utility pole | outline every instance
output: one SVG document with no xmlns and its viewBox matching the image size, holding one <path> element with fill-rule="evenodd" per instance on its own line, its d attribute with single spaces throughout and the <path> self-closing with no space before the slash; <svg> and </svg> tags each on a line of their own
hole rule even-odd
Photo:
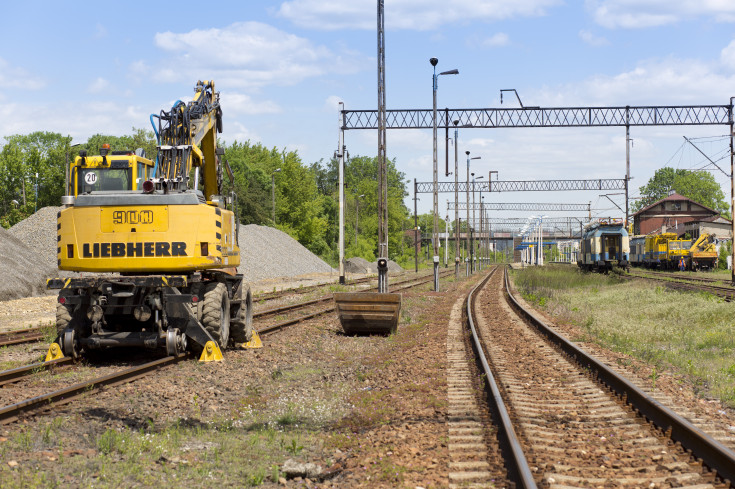
<svg viewBox="0 0 735 489">
<path fill-rule="evenodd" d="M 379 216 L 379 259 L 388 259 L 388 245 L 387 182 L 386 155 L 386 106 L 385 83 L 385 50 L 384 27 L 384 0 L 378 0 L 378 13 L 377 17 L 378 45 L 378 147 L 379 183 L 378 188 L 379 196 L 378 200 Z M 378 293 L 388 293 L 388 275 L 387 270 L 379 270 L 378 287 Z"/>
<path fill-rule="evenodd" d="M 625 188 L 625 218 L 624 223 L 626 230 L 628 226 L 629 212 L 629 192 L 630 170 L 630 127 L 628 123 L 626 123 L 626 165 Z M 628 121 L 629 113 L 629 108 L 626 108 L 626 122 Z"/>
<path fill-rule="evenodd" d="M 419 229 L 417 219 L 417 181 L 418 180 L 414 179 L 414 208 L 415 230 L 415 239 L 414 243 L 415 259 L 415 272 L 418 273 L 418 256 L 420 248 Z"/>
<path fill-rule="evenodd" d="M 454 177 L 455 175 L 455 219 L 454 223 L 455 229 L 455 280 L 459 281 L 460 244 L 459 239 L 459 232 L 461 228 L 459 224 L 458 195 L 458 150 L 457 146 L 458 142 L 458 131 L 457 126 L 459 121 L 454 119 L 453 123 L 455 128 L 454 140 L 455 158 Z"/>
<path fill-rule="evenodd" d="M 733 117 L 733 101 L 735 97 L 730 97 L 729 116 L 730 147 L 731 177 L 731 214 L 732 226 L 731 231 L 732 235 L 731 244 L 732 251 L 731 258 L 732 269 L 731 280 L 732 284 L 735 285 L 735 162 L 734 153 L 735 151 L 733 138 L 735 129 Z"/>
<path fill-rule="evenodd" d="M 445 252 L 444 263 L 446 269 L 448 266 L 448 245 L 449 227 L 448 229 L 449 220 L 448 209 L 447 210 L 447 214 L 445 222 Z M 448 207 L 448 203 L 447 206 Z"/>
<path fill-rule="evenodd" d="M 339 259 L 339 284 L 345 284 L 345 267 L 344 263 L 345 259 L 344 236 L 344 154 L 345 150 L 343 124 L 344 103 L 339 101 L 340 110 L 338 120 L 339 129 L 338 146 L 336 153 L 338 164 L 338 208 L 339 214 L 338 218 L 339 224 L 338 239 Z"/>
</svg>

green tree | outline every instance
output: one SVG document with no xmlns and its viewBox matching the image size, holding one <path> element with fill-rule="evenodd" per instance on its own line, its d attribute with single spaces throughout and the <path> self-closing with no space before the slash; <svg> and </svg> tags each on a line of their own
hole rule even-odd
<svg viewBox="0 0 735 489">
<path fill-rule="evenodd" d="M 646 185 L 639 188 L 641 199 L 632 205 L 633 213 L 655 202 L 664 198 L 673 190 L 682 195 L 719 212 L 724 216 L 729 218 L 728 205 L 721 187 L 710 173 L 703 171 L 691 171 L 683 169 L 674 169 L 667 166 L 656 171 Z"/>
<path fill-rule="evenodd" d="M 11 226 L 42 207 L 59 205 L 61 196 L 64 191 L 66 151 L 68 151 L 70 138 L 64 137 L 57 133 L 43 132 L 38 131 L 27 135 L 16 135 L 5 137 L 6 142 L 0 152 L 0 206 L 2 204 L 3 226 Z"/>
<path fill-rule="evenodd" d="M 376 259 L 378 251 L 378 178 L 377 157 L 356 156 L 349 159 L 345 164 L 345 244 L 347 257 L 358 256 L 371 261 Z M 396 169 L 395 161 L 388 160 L 386 164 L 388 175 L 388 198 L 389 258 L 396 259 L 402 255 L 411 252 L 411 248 L 404 236 L 404 230 L 414 228 L 408 221 L 409 212 L 403 201 L 407 194 L 405 183 L 405 174 Z M 336 222 L 338 209 L 338 161 L 333 158 L 324 167 L 321 162 L 312 165 L 319 190 L 329 197 L 329 201 L 334 203 L 334 212 L 330 214 L 330 228 L 335 233 L 329 236 L 332 246 L 334 261 L 336 261 L 338 223 Z M 355 243 L 355 228 L 359 198 L 359 232 Z"/>
<path fill-rule="evenodd" d="M 82 147 L 91 155 L 99 155 L 99 150 L 103 144 L 109 144 L 112 151 L 135 151 L 140 148 L 144 150 L 146 157 L 155 161 L 157 153 L 157 144 L 154 132 L 133 127 L 131 135 L 117 136 L 102 134 L 96 134 L 90 137 Z"/>
<path fill-rule="evenodd" d="M 235 182 L 232 186 L 227 181 L 227 190 L 234 190 L 238 197 L 240 218 L 242 222 L 273 226 L 272 183 L 275 188 L 275 226 L 293 237 L 315 254 L 322 256 L 329 254 L 330 248 L 326 237 L 329 221 L 324 212 L 325 207 L 329 206 L 327 198 L 319 193 L 315 174 L 313 168 L 305 166 L 296 152 L 266 148 L 260 144 L 242 143 L 236 142 L 231 145 L 221 144 L 225 151 L 224 159 L 227 159 L 235 177 Z"/>
<path fill-rule="evenodd" d="M 732 241 L 728 241 L 721 245 L 720 248 L 718 258 L 717 268 L 724 270 L 728 269 L 727 268 L 727 257 L 732 255 Z"/>
</svg>

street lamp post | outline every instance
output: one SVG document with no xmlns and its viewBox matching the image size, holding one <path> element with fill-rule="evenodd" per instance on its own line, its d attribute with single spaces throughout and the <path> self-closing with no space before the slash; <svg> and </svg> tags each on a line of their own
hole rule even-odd
<svg viewBox="0 0 735 489">
<path fill-rule="evenodd" d="M 281 171 L 281 168 L 278 168 L 273 171 L 272 176 L 272 219 L 275 226 L 276 223 L 275 200 L 275 174 Z"/>
<path fill-rule="evenodd" d="M 470 253 L 471 238 L 470 235 L 470 200 L 469 194 L 470 182 L 470 161 L 473 160 L 480 159 L 480 156 L 470 158 L 470 151 L 466 151 L 467 158 L 466 189 L 467 215 L 466 217 L 467 227 L 466 245 L 468 254 Z M 467 270 L 467 276 L 471 275 L 470 274 L 468 265 Z"/>
<path fill-rule="evenodd" d="M 480 191 L 480 260 L 479 267 L 481 271 L 483 268 L 483 261 L 485 260 L 486 250 L 483 251 L 483 248 L 485 248 L 485 240 L 483 235 L 484 221 L 484 197 Z"/>
<path fill-rule="evenodd" d="M 417 219 L 417 201 L 419 200 L 417 196 L 417 181 L 418 180 L 414 179 L 414 217 L 415 225 L 414 234 L 415 238 L 414 240 L 415 262 L 415 273 L 419 272 L 418 271 L 418 256 L 420 248 L 419 233 L 419 229 Z"/>
<path fill-rule="evenodd" d="M 476 259 L 475 272 L 478 268 L 481 269 L 480 264 L 480 260 L 482 256 L 481 250 L 482 246 L 482 233 L 483 229 L 482 220 L 482 214 L 480 214 L 480 227 L 479 225 L 480 231 L 478 241 L 478 252 L 479 256 Z M 475 188 L 475 180 L 479 180 L 484 178 L 483 176 L 479 176 L 475 178 L 473 174 L 473 223 L 475 220 L 475 198 L 474 194 Z M 481 189 L 480 191 L 480 199 L 482 199 Z"/>
<path fill-rule="evenodd" d="M 455 181 L 455 219 L 454 223 L 455 229 L 455 280 L 459 281 L 460 246 L 459 239 L 459 232 L 461 229 L 459 225 L 458 194 L 458 150 L 457 146 L 458 140 L 458 131 L 457 126 L 460 120 L 454 120 L 453 122 L 455 129 L 454 138 L 455 160 L 455 167 L 454 171 Z"/>
<path fill-rule="evenodd" d="M 444 264 L 446 269 L 448 266 L 448 241 L 449 231 L 448 227 L 449 221 L 449 216 L 447 212 L 445 223 L 445 251 Z M 448 201 L 447 203 L 447 208 L 448 206 Z M 448 208 L 447 211 L 448 213 Z"/>
<path fill-rule="evenodd" d="M 432 86 L 433 90 L 433 211 L 434 215 L 433 224 L 434 277 L 434 291 L 439 291 L 438 267 L 439 263 L 438 250 L 438 222 L 439 218 L 438 201 L 438 168 L 437 145 L 437 100 L 438 76 L 443 75 L 458 74 L 459 70 L 455 69 L 436 74 L 436 66 L 438 63 L 438 58 L 430 58 L 430 63 L 433 68 Z"/>
</svg>

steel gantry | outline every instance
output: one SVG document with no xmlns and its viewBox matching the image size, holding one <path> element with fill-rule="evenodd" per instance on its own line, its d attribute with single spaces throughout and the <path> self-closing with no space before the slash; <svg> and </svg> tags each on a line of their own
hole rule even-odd
<svg viewBox="0 0 735 489">
<path fill-rule="evenodd" d="M 448 131 L 450 124 L 462 127 L 485 128 L 606 127 L 624 127 L 626 131 L 626 169 L 625 178 L 621 180 L 603 180 L 599 180 L 599 187 L 583 188 L 587 190 L 626 190 L 626 223 L 629 215 L 628 183 L 630 179 L 630 127 L 655 126 L 729 125 L 730 140 L 731 210 L 735 208 L 735 138 L 733 132 L 733 101 L 735 97 L 730 97 L 730 104 L 712 105 L 627 106 L 601 107 L 545 107 L 453 109 L 446 108 L 434 117 L 434 111 L 429 109 L 389 110 L 385 112 L 385 129 L 425 129 L 442 128 Z M 376 110 L 351 110 L 341 109 L 341 131 L 378 128 L 380 119 Z M 507 190 L 502 190 L 489 182 L 480 182 L 485 191 L 542 190 L 525 186 L 516 189 L 509 181 Z M 735 284 L 735 266 L 731 277 Z M 732 231 L 735 238 L 735 218 Z M 733 258 L 735 262 L 735 247 L 733 247 Z"/>
<path fill-rule="evenodd" d="M 591 127 L 604 127 L 706 125 L 732 125 L 732 105 L 690 105 L 688 106 L 628 106 L 606 107 L 559 107 L 541 108 L 537 107 L 509 108 L 448 109 L 437 112 L 437 127 L 445 129 L 450 128 L 452 121 L 457 120 L 460 127 L 487 128 Z M 433 129 L 433 111 L 429 109 L 416 109 L 402 110 L 386 110 L 386 128 L 391 129 Z M 378 119 L 376 110 L 343 110 L 343 130 L 370 129 L 378 129 Z"/>
<path fill-rule="evenodd" d="M 592 179 L 588 180 L 541 180 L 519 181 L 500 181 L 494 180 L 490 182 L 483 181 L 453 183 L 455 182 L 438 182 L 438 192 L 453 192 L 456 184 L 460 192 L 468 191 L 497 192 L 526 191 L 560 191 L 583 190 L 622 190 L 626 188 L 625 179 Z M 416 189 L 417 193 L 432 193 L 434 186 L 433 182 L 417 182 Z"/>
<path fill-rule="evenodd" d="M 591 204 L 577 204 L 555 203 L 492 203 L 484 202 L 483 206 L 485 210 L 494 211 L 539 211 L 543 212 L 548 211 L 567 211 L 571 212 L 575 211 L 586 212 L 591 212 Z M 457 210 L 465 210 L 468 204 L 464 202 L 459 202 L 457 206 Z M 451 200 L 448 204 L 448 210 L 454 210 L 455 206 Z"/>
</svg>

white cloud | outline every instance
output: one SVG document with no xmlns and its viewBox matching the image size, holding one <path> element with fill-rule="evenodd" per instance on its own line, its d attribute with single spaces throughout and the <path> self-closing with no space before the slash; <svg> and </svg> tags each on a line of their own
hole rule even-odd
<svg viewBox="0 0 735 489">
<path fill-rule="evenodd" d="M 587 44 L 594 47 L 598 47 L 605 46 L 610 44 L 606 38 L 597 36 L 591 32 L 587 30 L 581 30 L 579 33 L 579 37 Z"/>
<path fill-rule="evenodd" d="M 735 3 L 730 0 L 679 0 L 675 1 L 667 0 L 587 0 L 586 5 L 597 23 L 608 28 L 641 28 L 657 26 L 675 23 L 684 20 L 689 20 L 696 17 L 710 17 L 719 22 L 735 22 Z"/>
<path fill-rule="evenodd" d="M 97 23 L 95 27 L 94 35 L 93 37 L 97 39 L 99 39 L 103 38 L 107 36 L 108 32 L 106 28 L 103 24 L 99 23 Z"/>
<path fill-rule="evenodd" d="M 1 58 L 0 59 L 0 88 L 10 88 L 28 90 L 38 90 L 45 87 L 45 83 L 41 78 L 31 75 L 23 68 L 12 66 L 8 62 Z"/>
<path fill-rule="evenodd" d="M 227 134 L 224 139 L 229 140 L 243 142 L 248 141 L 255 142 L 259 142 L 260 140 L 259 136 L 239 122 L 235 121 L 230 126 L 234 126 L 234 131 L 225 129 Z"/>
<path fill-rule="evenodd" d="M 356 72 L 358 68 L 349 56 L 334 52 L 325 46 L 316 45 L 309 40 L 258 22 L 244 22 L 233 24 L 224 28 L 198 29 L 183 33 L 164 32 L 155 34 L 155 44 L 160 48 L 174 55 L 153 76 L 160 81 L 177 81 L 200 77 L 205 72 L 223 86 L 245 87 L 253 89 L 268 85 L 295 85 L 308 78 L 334 72 L 347 73 Z"/>
<path fill-rule="evenodd" d="M 323 107 L 323 111 L 331 113 L 336 113 L 340 108 L 340 102 L 344 102 L 344 97 L 333 95 L 326 98 Z"/>
<path fill-rule="evenodd" d="M 277 103 L 269 100 L 265 100 L 255 101 L 248 95 L 232 92 L 223 91 L 221 94 L 221 105 L 226 108 L 228 114 L 245 114 L 249 115 L 272 114 L 282 113 L 282 110 Z"/>
<path fill-rule="evenodd" d="M 101 77 L 97 77 L 96 79 L 91 82 L 88 86 L 87 91 L 94 94 L 103 92 L 110 87 L 109 81 Z"/>
<path fill-rule="evenodd" d="M 497 33 L 492 36 L 483 40 L 481 45 L 485 47 L 499 47 L 508 45 L 510 43 L 509 36 L 504 33 Z"/>
<path fill-rule="evenodd" d="M 709 62 L 700 60 L 675 58 L 655 59 L 641 61 L 632 70 L 611 75 L 596 75 L 580 82 L 551 88 L 547 87 L 528 97 L 528 104 L 547 106 L 618 105 L 693 104 L 728 103 L 735 81 L 735 66 L 726 65 L 733 60 L 729 57 L 732 48 L 728 47 L 723 51 L 722 60 Z"/>
<path fill-rule="evenodd" d="M 724 66 L 734 71 L 735 71 L 735 39 L 729 45 L 724 48 L 721 52 L 720 60 Z"/>
<path fill-rule="evenodd" d="M 513 2 L 502 0 L 455 0 L 448 2 L 441 0 L 395 0 L 385 3 L 385 19 L 386 29 L 401 29 L 425 31 L 435 29 L 442 25 L 479 20 L 486 21 L 495 21 L 517 17 L 546 15 L 548 8 L 562 4 L 561 0 L 517 0 Z M 290 0 L 282 3 L 277 14 L 302 27 L 317 30 L 357 29 L 372 30 L 376 28 L 377 11 L 375 2 L 363 0 L 359 1 L 323 0 Z"/>
<path fill-rule="evenodd" d="M 97 101 L 84 103 L 66 102 L 47 105 L 11 104 L 0 104 L 0 134 L 26 134 L 39 130 L 39 121 L 43 121 L 43 130 L 72 136 L 75 141 L 83 141 L 95 133 L 114 134 L 129 134 L 132 127 L 142 127 L 148 116 L 143 107 L 112 102 L 101 102 Z"/>
</svg>

